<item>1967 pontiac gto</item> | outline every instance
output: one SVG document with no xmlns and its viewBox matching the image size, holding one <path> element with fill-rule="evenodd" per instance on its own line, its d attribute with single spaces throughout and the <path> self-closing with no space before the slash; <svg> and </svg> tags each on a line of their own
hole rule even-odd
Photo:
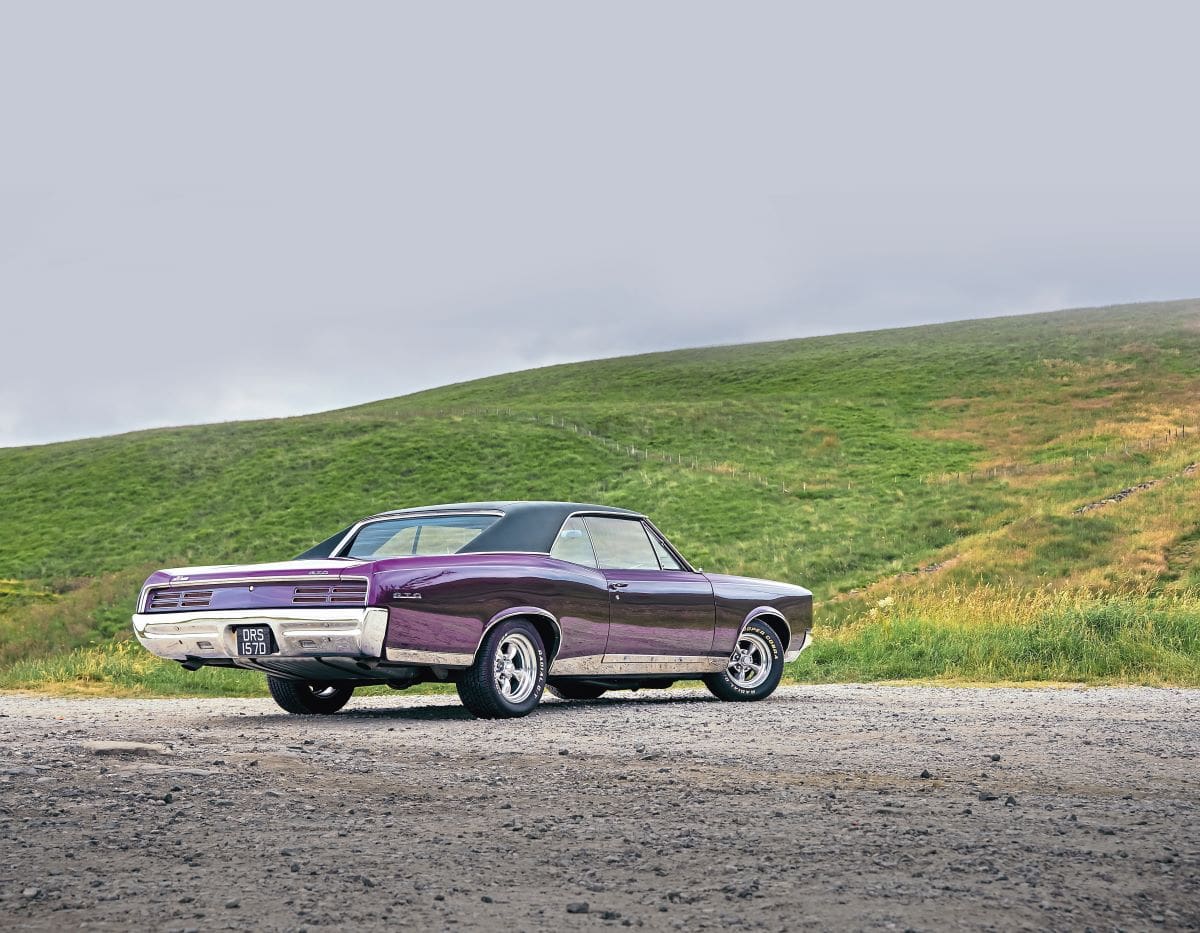
<svg viewBox="0 0 1200 933">
<path fill-rule="evenodd" d="M 644 515 L 622 509 L 574 503 L 513 501 L 430 506 L 385 512 L 363 519 L 285 563 L 161 570 L 150 576 L 141 593 L 132 626 L 143 647 L 192 671 L 206 665 L 265 671 L 272 696 L 284 710 L 301 714 L 334 713 L 344 706 L 357 686 L 384 685 L 400 689 L 428 681 L 454 682 L 465 706 L 476 716 L 492 718 L 524 716 L 538 704 L 545 688 L 568 700 L 594 699 L 611 689 L 666 687 L 680 679 L 701 678 L 713 694 L 724 700 L 760 700 L 772 694 L 786 662 L 795 659 L 810 641 L 812 594 L 799 586 L 698 571 Z"/>
</svg>

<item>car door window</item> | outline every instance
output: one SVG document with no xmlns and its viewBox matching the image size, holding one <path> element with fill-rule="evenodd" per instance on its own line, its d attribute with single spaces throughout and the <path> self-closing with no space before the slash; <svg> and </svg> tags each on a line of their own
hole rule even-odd
<svg viewBox="0 0 1200 933">
<path fill-rule="evenodd" d="M 662 570 L 674 570 L 678 571 L 683 569 L 680 564 L 653 530 L 647 529 L 652 545 Z"/>
<path fill-rule="evenodd" d="M 568 519 L 563 525 L 550 551 L 551 557 L 593 568 L 597 567 L 597 559 L 582 518 L 576 516 Z"/>
<path fill-rule="evenodd" d="M 636 519 L 623 519 L 592 516 L 585 520 L 599 565 L 603 569 L 659 570 L 660 566 L 653 547 L 641 522 Z"/>
</svg>

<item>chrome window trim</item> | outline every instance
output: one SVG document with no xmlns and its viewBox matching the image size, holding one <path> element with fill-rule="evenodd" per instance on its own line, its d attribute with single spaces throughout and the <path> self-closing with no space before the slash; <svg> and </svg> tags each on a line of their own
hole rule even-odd
<svg viewBox="0 0 1200 933">
<path fill-rule="evenodd" d="M 544 551 L 507 550 L 505 551 L 480 551 L 456 552 L 451 554 L 399 555 L 394 557 L 378 558 L 373 560 L 381 561 L 388 560 L 423 559 L 437 559 L 451 557 L 491 556 L 510 555 L 549 556 L 549 551 Z M 371 559 L 362 558 L 338 558 L 368 563 L 375 562 Z"/>
<path fill-rule="evenodd" d="M 408 513 L 403 510 L 389 513 L 383 513 L 364 519 L 353 525 L 327 558 L 321 559 L 358 560 L 370 560 L 366 558 L 352 558 L 341 553 L 363 526 L 380 521 L 411 517 L 431 517 L 447 515 L 487 515 L 502 518 L 507 514 L 501 510 L 466 510 L 432 510 Z M 644 514 L 597 509 L 574 511 L 565 516 L 554 536 L 556 540 L 567 521 L 575 517 L 597 516 L 637 520 L 647 522 L 682 563 L 693 572 L 691 566 Z M 550 549 L 542 551 L 515 550 L 511 551 L 489 551 L 457 552 L 453 555 L 401 555 L 386 560 L 420 557 L 453 556 L 475 554 L 522 554 L 549 555 Z M 567 561 L 562 561 L 577 566 L 586 566 Z"/>
<path fill-rule="evenodd" d="M 506 513 L 501 509 L 471 508 L 462 509 L 433 507 L 429 508 L 420 507 L 411 509 L 400 509 L 374 514 L 362 519 L 360 523 L 366 523 L 381 520 L 410 517 L 423 517 L 453 515 L 493 515 L 499 517 L 504 517 Z"/>
<path fill-rule="evenodd" d="M 647 521 L 646 517 L 640 513 L 614 512 L 607 510 L 579 510 L 570 513 L 564 518 L 554 536 L 554 540 L 558 539 L 568 521 L 576 517 L 585 518 L 591 516 L 614 518 L 621 518 L 639 521 Z M 603 573 L 603 568 L 599 567 L 598 555 L 596 554 L 594 542 L 591 537 L 590 531 L 584 521 L 584 529 L 592 548 L 593 554 L 596 558 L 596 565 L 591 567 L 559 558 L 552 558 L 578 567 L 583 567 Z"/>
<path fill-rule="evenodd" d="M 548 554 L 553 559 L 588 569 L 600 571 L 598 557 L 590 532 L 584 519 L 586 516 L 573 513 L 564 519 L 555 535 Z M 580 524 L 586 537 L 593 557 L 594 563 L 590 565 L 583 564 L 560 557 L 556 557 L 553 553 L 553 547 L 565 529 L 566 524 L 576 517 L 580 518 Z"/>
<path fill-rule="evenodd" d="M 650 530 L 646 533 L 655 533 L 667 549 L 681 564 L 681 571 L 668 571 L 659 566 L 659 572 L 675 573 L 682 572 L 699 573 L 647 516 L 641 513 L 615 512 L 603 510 L 580 510 L 568 514 L 560 525 L 554 536 L 556 541 L 567 521 L 577 516 L 585 518 L 591 516 L 623 519 L 642 522 Z M 595 553 L 595 548 L 585 521 L 584 525 Z M 568 561 L 564 561 L 575 566 L 587 566 Z M 603 568 L 595 567 L 587 569 L 596 569 L 603 573 Z"/>
<path fill-rule="evenodd" d="M 665 572 L 681 572 L 700 573 L 690 563 L 667 538 L 653 523 L 650 519 L 644 517 L 643 521 L 653 535 L 657 536 L 668 552 L 673 555 L 680 564 L 680 570 L 676 571 L 670 571 L 660 567 Z"/>
<path fill-rule="evenodd" d="M 596 510 L 578 510 L 570 513 L 564 518 L 555 535 L 555 540 L 561 533 L 566 522 L 575 517 L 599 516 L 604 517 L 624 518 L 634 520 L 645 520 L 645 516 L 640 514 L 616 513 L 610 511 Z"/>
<path fill-rule="evenodd" d="M 355 558 L 341 553 L 353 540 L 359 531 L 365 526 L 384 521 L 392 521 L 405 519 L 450 516 L 493 516 L 503 519 L 505 512 L 498 510 L 431 510 L 407 513 L 402 510 L 391 513 L 384 513 L 364 519 L 353 526 L 330 554 L 330 560 L 344 557 L 348 559 L 368 561 L 374 558 Z M 400 557 L 431 557 L 452 555 L 396 555 Z M 376 558 L 381 560 L 395 558 Z"/>
<path fill-rule="evenodd" d="M 645 516 L 639 515 L 597 514 L 583 514 L 583 523 L 588 533 L 597 561 L 597 568 L 601 573 L 615 572 L 664 572 L 650 538 L 650 533 L 647 528 L 648 520 Z M 599 566 L 599 556 L 594 543 L 589 526 L 586 519 L 590 517 L 621 520 L 637 523 L 646 537 L 647 543 L 655 560 L 656 568 L 637 568 L 607 567 Z"/>
</svg>

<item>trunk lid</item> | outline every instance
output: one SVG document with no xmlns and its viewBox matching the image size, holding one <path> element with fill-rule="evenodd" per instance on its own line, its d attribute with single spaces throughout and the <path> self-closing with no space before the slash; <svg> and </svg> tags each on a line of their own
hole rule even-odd
<svg viewBox="0 0 1200 933">
<path fill-rule="evenodd" d="M 370 594 L 371 562 L 338 560 L 305 560 L 263 564 L 210 566 L 166 569 L 148 579 L 140 611 L 150 613 L 207 610 L 249 610 L 262 608 L 319 607 L 352 607 L 368 605 Z"/>
</svg>

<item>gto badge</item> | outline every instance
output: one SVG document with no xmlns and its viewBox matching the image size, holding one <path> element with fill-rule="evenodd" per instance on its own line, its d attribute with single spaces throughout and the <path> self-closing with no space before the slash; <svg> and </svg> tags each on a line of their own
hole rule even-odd
<svg viewBox="0 0 1200 933">
<path fill-rule="evenodd" d="M 422 597 L 421 593 L 413 591 L 397 591 L 393 594 L 395 599 L 421 599 Z"/>
</svg>

